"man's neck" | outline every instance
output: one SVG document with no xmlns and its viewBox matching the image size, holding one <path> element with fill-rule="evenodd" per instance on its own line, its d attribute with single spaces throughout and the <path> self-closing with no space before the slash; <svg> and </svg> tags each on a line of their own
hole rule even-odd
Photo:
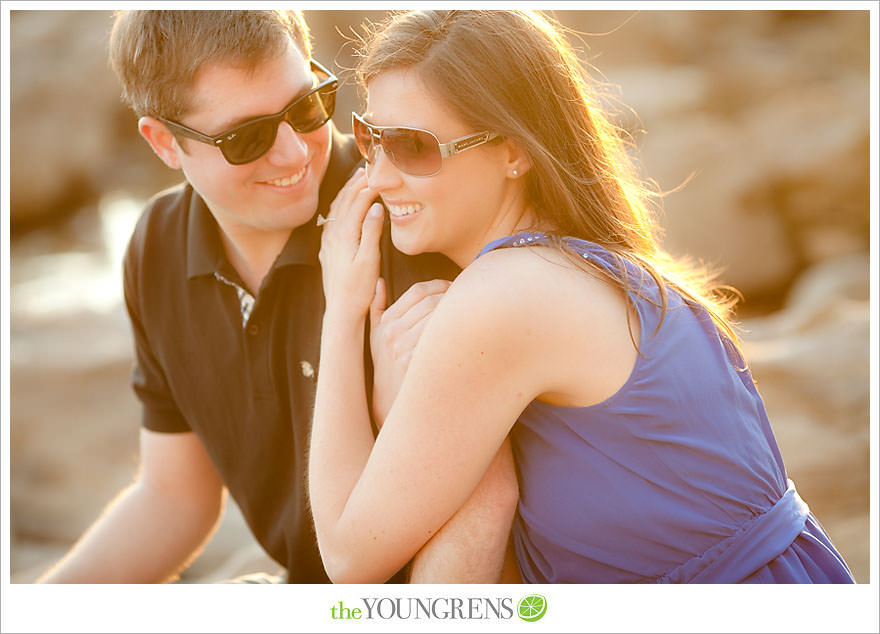
<svg viewBox="0 0 880 634">
<path fill-rule="evenodd" d="M 267 274 L 288 240 L 290 232 L 262 232 L 254 230 L 248 231 L 226 231 L 221 225 L 220 233 L 223 246 L 230 263 L 237 272 L 249 291 L 256 296 Z"/>
</svg>

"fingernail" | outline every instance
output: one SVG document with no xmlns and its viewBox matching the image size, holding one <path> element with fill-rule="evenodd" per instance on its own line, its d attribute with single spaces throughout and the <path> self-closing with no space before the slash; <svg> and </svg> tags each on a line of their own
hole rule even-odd
<svg viewBox="0 0 880 634">
<path fill-rule="evenodd" d="M 379 203 L 375 203 L 370 207 L 369 214 L 370 216 L 376 218 L 382 216 L 383 212 L 383 207 Z"/>
</svg>

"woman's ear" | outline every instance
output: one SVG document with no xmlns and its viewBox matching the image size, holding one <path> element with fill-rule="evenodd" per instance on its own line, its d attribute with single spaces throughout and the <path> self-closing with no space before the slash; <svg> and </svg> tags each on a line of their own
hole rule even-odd
<svg viewBox="0 0 880 634">
<path fill-rule="evenodd" d="M 176 139 L 163 122 L 151 116 L 142 116 L 138 122 L 138 128 L 141 135 L 147 142 L 159 158 L 167 165 L 173 169 L 181 169 L 179 155 L 182 151 Z"/>
<path fill-rule="evenodd" d="M 520 178 L 530 170 L 532 165 L 530 159 L 520 145 L 516 142 L 506 138 L 503 143 L 503 147 L 505 151 L 506 169 L 507 177 L 513 179 Z"/>
</svg>

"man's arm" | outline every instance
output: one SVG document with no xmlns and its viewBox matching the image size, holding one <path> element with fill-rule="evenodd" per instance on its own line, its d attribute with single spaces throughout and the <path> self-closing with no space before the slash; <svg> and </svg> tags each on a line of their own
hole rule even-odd
<svg viewBox="0 0 880 634">
<path fill-rule="evenodd" d="M 502 575 L 512 521 L 518 498 L 518 488 L 510 443 L 507 438 L 477 487 L 465 503 L 430 541 L 426 543 L 414 558 L 409 583 L 483 583 L 516 582 Z M 518 573 L 514 566 L 510 574 Z"/>
<path fill-rule="evenodd" d="M 120 493 L 62 560 L 39 579 L 37 583 L 153 583 L 171 581 L 195 558 L 217 525 L 223 506 L 224 492 L 223 485 L 201 442 L 194 433 L 157 433 L 143 429 L 141 433 L 141 471 L 136 481 Z"/>
<path fill-rule="evenodd" d="M 139 220 L 126 250 L 123 269 L 124 297 L 134 336 L 136 365 L 133 374 L 133 386 L 144 405 L 144 420 L 151 428 L 168 430 L 165 434 L 142 427 L 140 439 L 140 472 L 135 481 L 118 495 L 64 557 L 37 581 L 56 583 L 133 583 L 162 582 L 174 579 L 199 551 L 216 525 L 223 506 L 223 484 L 198 437 L 190 431 L 175 404 L 161 365 L 153 352 L 142 316 L 142 304 L 149 301 L 140 289 L 165 288 L 166 280 L 143 275 L 155 273 L 162 269 L 153 265 L 158 252 L 148 247 L 151 242 L 158 242 L 165 227 L 163 217 L 187 190 L 172 197 L 164 196 L 151 203 Z"/>
</svg>

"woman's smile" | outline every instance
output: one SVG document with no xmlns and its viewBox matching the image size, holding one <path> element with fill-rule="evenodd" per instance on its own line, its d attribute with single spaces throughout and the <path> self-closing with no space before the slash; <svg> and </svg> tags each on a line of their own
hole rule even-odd
<svg viewBox="0 0 880 634">
<path fill-rule="evenodd" d="M 424 205 L 419 202 L 390 200 L 383 199 L 389 211 L 391 222 L 399 222 L 412 219 L 417 214 L 424 209 Z"/>
</svg>

